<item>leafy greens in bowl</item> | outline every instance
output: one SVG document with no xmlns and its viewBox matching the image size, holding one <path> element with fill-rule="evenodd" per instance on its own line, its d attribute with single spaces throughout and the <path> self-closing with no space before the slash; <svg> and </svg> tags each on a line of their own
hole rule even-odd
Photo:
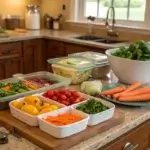
<svg viewBox="0 0 150 150">
<path fill-rule="evenodd" d="M 134 60 L 146 61 L 150 61 L 150 43 L 143 41 L 139 41 L 141 42 L 137 42 L 132 44 L 128 47 L 122 47 L 118 49 L 114 52 L 111 53 L 111 55 L 123 58 Z"/>
</svg>

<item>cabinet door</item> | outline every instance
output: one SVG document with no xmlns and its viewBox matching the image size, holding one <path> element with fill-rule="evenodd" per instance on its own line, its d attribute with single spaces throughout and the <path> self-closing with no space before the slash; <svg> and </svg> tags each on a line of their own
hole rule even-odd
<svg viewBox="0 0 150 150">
<path fill-rule="evenodd" d="M 7 78 L 7 63 L 4 59 L 3 61 L 0 61 L 0 79 L 4 79 Z"/>
<path fill-rule="evenodd" d="M 86 47 L 75 45 L 70 44 L 66 44 L 66 54 L 69 54 L 83 52 L 88 51 L 90 50 Z"/>
<path fill-rule="evenodd" d="M 96 48 L 83 46 L 72 44 L 66 44 L 66 54 L 68 55 L 69 54 L 83 52 L 90 51 L 102 53 L 105 53 L 105 49 L 100 48 Z"/>
<path fill-rule="evenodd" d="M 136 128 L 129 133 L 127 135 L 120 138 L 115 142 L 111 145 L 106 148 L 104 148 L 102 149 L 109 150 L 126 150 L 125 145 L 127 145 L 127 143 L 130 143 L 130 146 L 133 147 L 129 149 L 133 150 L 131 149 L 138 150 L 148 150 L 150 147 L 150 138 L 149 140 L 150 134 L 150 122 L 147 122 L 145 123 L 139 127 Z"/>
<path fill-rule="evenodd" d="M 26 40 L 23 44 L 23 71 L 25 74 L 34 72 L 34 49 L 33 45 L 32 45 L 27 41 L 26 43 Z"/>
<path fill-rule="evenodd" d="M 48 41 L 47 57 L 47 59 L 52 58 L 54 58 L 64 56 L 66 55 L 65 50 L 65 44 L 61 42 L 55 41 Z"/>
<path fill-rule="evenodd" d="M 11 59 L 7 61 L 7 69 L 8 73 L 7 77 L 12 77 L 13 74 L 22 73 L 23 73 L 23 58 L 13 58 L 15 59 Z"/>
<path fill-rule="evenodd" d="M 38 40 L 34 40 L 24 41 L 23 44 L 23 49 L 24 65 L 24 73 L 29 73 L 37 71 L 41 71 L 46 69 L 46 46 L 45 41 L 41 39 L 36 39 Z"/>
<path fill-rule="evenodd" d="M 47 64 L 46 59 L 46 50 L 47 48 L 46 41 L 41 39 L 42 40 L 35 40 L 34 47 L 34 71 L 45 71 L 46 67 L 46 62 Z"/>
</svg>

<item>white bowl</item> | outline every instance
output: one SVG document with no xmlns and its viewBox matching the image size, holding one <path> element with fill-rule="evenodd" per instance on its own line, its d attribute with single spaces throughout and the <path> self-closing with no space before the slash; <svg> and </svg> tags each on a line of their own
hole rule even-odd
<svg viewBox="0 0 150 150">
<path fill-rule="evenodd" d="M 51 112 L 43 114 L 38 116 L 39 125 L 40 129 L 48 134 L 49 134 L 57 138 L 64 138 L 80 132 L 84 130 L 85 129 L 86 129 L 89 118 L 89 116 L 84 113 L 69 107 L 65 107 L 65 108 L 60 109 L 56 111 Z M 58 114 L 62 114 L 66 112 L 68 112 L 69 111 L 74 114 L 77 114 L 83 117 L 84 119 L 80 121 L 69 125 L 63 126 L 57 126 L 50 123 L 42 119 L 45 118 L 48 116 L 57 116 Z"/>
<path fill-rule="evenodd" d="M 13 106 L 12 105 L 13 102 L 16 101 L 22 101 L 24 100 L 24 96 L 23 98 L 18 99 L 10 102 L 9 104 L 11 115 L 15 118 L 31 126 L 38 126 L 38 123 L 37 116 L 31 115 L 25 112 L 21 111 L 21 110 L 16 108 Z M 62 108 L 66 106 L 64 105 L 49 99 L 48 101 L 44 97 L 40 97 L 39 95 L 40 100 L 44 102 L 47 102 L 47 103 L 56 105 L 60 108 Z"/>
<path fill-rule="evenodd" d="M 150 82 L 150 61 L 140 61 L 127 59 L 114 56 L 110 55 L 118 49 L 111 49 L 106 51 L 106 55 L 107 55 L 110 66 L 112 70 L 116 76 L 119 80 L 119 81 L 127 84 L 131 84 L 138 81 L 142 83 L 140 84 L 146 84 Z"/>
<path fill-rule="evenodd" d="M 115 105 L 114 104 L 107 101 L 103 100 L 99 98 L 94 98 L 96 97 L 89 96 L 90 100 L 91 98 L 97 101 L 99 101 L 103 104 L 109 108 L 109 109 L 106 110 L 102 112 L 95 114 L 86 114 L 90 116 L 89 117 L 88 126 L 91 126 L 96 125 L 105 121 L 112 118 L 114 114 L 115 109 Z M 77 104 L 73 105 L 72 107 L 76 109 L 76 107 L 83 103 L 84 103 L 88 102 L 87 101 Z"/>
</svg>

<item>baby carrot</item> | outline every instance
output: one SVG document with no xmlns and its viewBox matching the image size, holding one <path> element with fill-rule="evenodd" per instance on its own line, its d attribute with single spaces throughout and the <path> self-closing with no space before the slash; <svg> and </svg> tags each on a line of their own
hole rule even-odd
<svg viewBox="0 0 150 150">
<path fill-rule="evenodd" d="M 100 95 L 111 95 L 121 92 L 125 90 L 125 86 L 121 85 L 121 86 L 116 87 L 112 89 L 107 90 L 100 93 Z"/>
<path fill-rule="evenodd" d="M 127 102 L 132 102 L 145 101 L 150 101 L 150 94 L 143 94 L 143 95 L 129 96 L 124 96 L 119 98 L 118 101 Z"/>
<path fill-rule="evenodd" d="M 122 97 L 122 94 L 132 91 L 136 89 L 141 86 L 141 83 L 140 82 L 136 82 L 134 83 L 125 89 L 124 91 L 113 95 L 113 98 L 118 99 L 121 95 Z"/>
</svg>

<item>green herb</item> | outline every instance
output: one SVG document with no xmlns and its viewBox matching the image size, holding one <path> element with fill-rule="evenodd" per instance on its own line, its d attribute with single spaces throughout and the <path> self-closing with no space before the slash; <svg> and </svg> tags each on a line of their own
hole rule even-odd
<svg viewBox="0 0 150 150">
<path fill-rule="evenodd" d="M 94 114 L 99 113 L 108 109 L 108 107 L 103 104 L 99 101 L 93 99 L 89 99 L 88 101 L 79 105 L 76 109 L 84 112 L 85 113 L 90 114 Z"/>
<path fill-rule="evenodd" d="M 122 47 L 120 48 L 115 52 L 111 54 L 114 56 L 130 59 L 133 60 L 137 60 L 146 61 L 150 60 L 150 44 L 148 42 L 140 41 L 141 42 L 137 42 L 133 44 L 132 44 L 128 47 Z"/>
</svg>

